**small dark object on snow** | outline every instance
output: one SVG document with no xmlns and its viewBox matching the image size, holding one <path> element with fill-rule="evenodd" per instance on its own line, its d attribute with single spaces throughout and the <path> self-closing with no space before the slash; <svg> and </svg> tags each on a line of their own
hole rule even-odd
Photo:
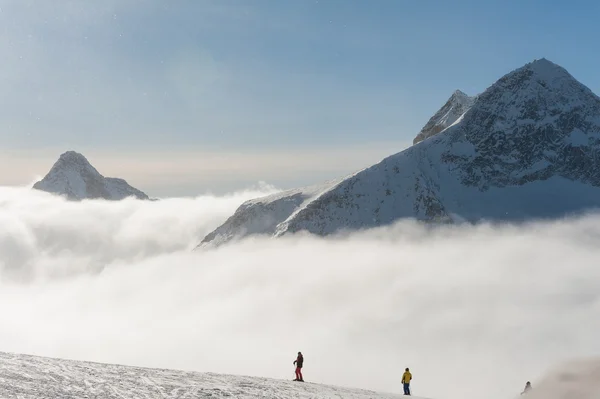
<svg viewBox="0 0 600 399">
<path fill-rule="evenodd" d="M 531 382 L 527 381 L 524 389 L 522 393 L 520 394 L 522 395 L 527 393 L 532 389 Z"/>
</svg>

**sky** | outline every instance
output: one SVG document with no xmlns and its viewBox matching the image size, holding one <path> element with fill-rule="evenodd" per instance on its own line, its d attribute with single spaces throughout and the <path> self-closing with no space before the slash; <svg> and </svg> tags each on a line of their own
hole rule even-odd
<svg viewBox="0 0 600 399">
<path fill-rule="evenodd" d="M 178 369 L 291 380 L 294 376 L 293 361 L 298 350 L 305 355 L 303 374 L 307 382 L 401 393 L 401 371 L 408 366 L 413 373 L 412 390 L 416 397 L 443 399 L 504 399 L 517 397 L 528 380 L 537 388 L 544 374 L 570 360 L 600 356 L 600 276 L 599 215 L 511 225 L 448 225 L 435 229 L 405 220 L 390 226 L 327 238 L 294 234 L 276 240 L 256 237 L 215 248 L 192 250 L 202 238 L 229 217 L 243 200 L 270 193 L 269 186 L 224 196 L 204 196 L 147 201 L 137 200 L 75 202 L 25 187 L 0 189 L 0 351 L 138 366 Z"/>
<path fill-rule="evenodd" d="M 482 92 L 503 74 L 543 56 L 565 68 L 595 92 L 600 94 L 600 77 L 595 69 L 600 60 L 597 48 L 599 3 L 591 1 L 407 1 L 381 0 L 376 3 L 350 0 L 278 1 L 274 0 L 218 1 L 105 0 L 101 2 L 4 0 L 0 2 L 0 121 L 0 185 L 24 185 L 44 175 L 61 153 L 71 149 L 83 153 L 102 174 L 123 178 L 152 196 L 186 196 L 209 192 L 227 192 L 265 181 L 283 188 L 315 183 L 359 170 L 409 146 L 417 132 L 457 88 L 471 95 Z"/>
</svg>

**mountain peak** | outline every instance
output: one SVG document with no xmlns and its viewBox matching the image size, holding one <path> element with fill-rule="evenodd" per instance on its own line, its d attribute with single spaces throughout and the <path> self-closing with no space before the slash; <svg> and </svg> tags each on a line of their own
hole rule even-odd
<svg viewBox="0 0 600 399">
<path fill-rule="evenodd" d="M 471 98 L 467 94 L 462 91 L 458 89 L 454 91 L 452 97 L 450 98 L 462 99 Z"/>
<path fill-rule="evenodd" d="M 544 79 L 551 80 L 559 78 L 565 78 L 574 79 L 567 70 L 559 65 L 552 62 L 544 58 L 540 58 L 542 59 L 537 59 L 527 64 L 522 68 L 526 69 L 531 70 L 535 76 L 539 79 Z"/>
<path fill-rule="evenodd" d="M 84 155 L 74 151 L 68 151 L 60 155 L 48 174 L 40 181 L 34 184 L 33 188 L 39 190 L 64 196 L 70 200 L 96 199 L 119 200 L 131 196 L 141 199 L 149 199 L 147 195 L 131 186 L 123 179 L 105 177 L 98 172 L 91 164 Z"/>
<path fill-rule="evenodd" d="M 543 58 L 529 63 L 505 75 L 478 96 L 476 102 L 460 122 L 445 132 L 449 141 L 466 143 L 464 147 L 453 146 L 441 156 L 461 177 L 462 184 L 477 187 L 482 190 L 510 185 L 520 185 L 530 181 L 543 180 L 555 176 L 585 183 L 596 187 L 600 186 L 600 174 L 597 167 L 599 161 L 596 155 L 600 141 L 600 98 L 561 67 Z"/>
<path fill-rule="evenodd" d="M 547 123 L 564 117 L 566 113 L 573 112 L 580 116 L 582 108 L 591 107 L 597 109 L 600 103 L 600 99 L 588 88 L 577 80 L 564 68 L 542 57 L 504 75 L 479 96 L 468 119 L 477 119 L 477 114 L 492 114 L 495 120 L 502 123 L 495 126 L 500 128 L 520 120 L 520 125 L 536 122 Z M 491 132 L 491 125 L 484 131 Z M 488 125 L 491 119 L 486 119 Z"/>
<path fill-rule="evenodd" d="M 83 173 L 93 175 L 97 178 L 101 178 L 102 176 L 91 164 L 85 156 L 80 153 L 73 151 L 67 151 L 62 154 L 53 166 L 50 173 L 59 173 L 62 171 L 69 171 L 80 174 Z"/>
<path fill-rule="evenodd" d="M 265 198 L 247 203 L 203 242 L 219 244 L 253 234 L 267 234 L 277 237 L 302 231 L 322 235 L 388 225 L 404 218 L 421 220 L 429 223 L 534 220 L 561 217 L 599 209 L 600 200 L 600 98 L 558 65 L 544 59 L 529 63 L 503 76 L 482 93 L 461 104 L 461 94 L 455 92 L 423 129 L 415 141 L 426 140 L 347 177 L 303 201 L 293 201 L 298 192 L 283 193 L 275 198 Z"/>
<path fill-rule="evenodd" d="M 457 121 L 473 104 L 475 97 L 471 97 L 460 90 L 455 90 L 447 101 L 434 115 L 421 130 L 413 141 L 413 144 L 420 142 L 441 132 Z"/>
<path fill-rule="evenodd" d="M 61 160 L 65 162 L 69 162 L 81 164 L 89 164 L 89 162 L 85 156 L 75 151 L 69 150 L 71 151 L 67 151 L 60 155 L 59 160 Z"/>
<path fill-rule="evenodd" d="M 557 96 L 567 99 L 578 99 L 582 93 L 586 98 L 583 102 L 590 98 L 596 97 L 593 93 L 574 78 L 567 70 L 545 58 L 541 58 L 532 61 L 508 73 L 502 77 L 486 90 L 482 95 L 470 96 L 460 90 L 455 90 L 445 104 L 430 119 L 415 138 L 413 144 L 417 143 L 442 132 L 455 123 L 460 117 L 477 104 L 482 103 L 497 102 L 504 103 L 503 107 L 516 105 L 531 104 L 542 99 L 551 99 Z"/>
<path fill-rule="evenodd" d="M 535 92 L 539 93 L 542 91 L 562 92 L 565 97 L 577 96 L 584 92 L 588 95 L 593 93 L 589 89 L 579 82 L 564 68 L 544 58 L 541 58 L 528 63 L 506 74 L 485 91 L 498 90 L 507 90 L 513 93 L 528 94 Z"/>
<path fill-rule="evenodd" d="M 559 70 L 566 72 L 566 70 L 557 64 L 556 64 L 549 60 L 543 57 L 539 59 L 534 59 L 534 60 L 526 64 L 525 66 L 538 71 Z"/>
</svg>

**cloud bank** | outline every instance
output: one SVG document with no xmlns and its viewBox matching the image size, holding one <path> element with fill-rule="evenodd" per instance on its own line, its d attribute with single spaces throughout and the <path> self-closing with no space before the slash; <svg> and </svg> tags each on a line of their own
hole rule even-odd
<svg viewBox="0 0 600 399">
<path fill-rule="evenodd" d="M 146 202 L 141 201 L 69 203 L 48 195 L 21 188 L 0 188 L 0 350 L 135 365 L 293 379 L 292 359 L 299 349 L 305 354 L 305 378 L 310 381 L 396 392 L 401 392 L 400 377 L 405 366 L 414 371 L 413 394 L 437 398 L 504 398 L 517 396 L 527 380 L 534 382 L 557 361 L 600 353 L 600 268 L 596 265 L 600 255 L 600 217 L 596 215 L 546 223 L 429 229 L 407 221 L 390 227 L 325 239 L 299 235 L 282 239 L 253 239 L 207 251 L 190 251 L 203 236 L 227 218 L 243 200 L 272 191 L 269 186 L 221 197 L 204 197 Z"/>
</svg>

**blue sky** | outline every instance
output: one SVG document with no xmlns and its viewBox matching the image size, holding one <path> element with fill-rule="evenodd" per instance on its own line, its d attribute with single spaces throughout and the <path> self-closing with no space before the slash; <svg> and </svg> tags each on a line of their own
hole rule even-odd
<svg viewBox="0 0 600 399">
<path fill-rule="evenodd" d="M 100 2 L 0 0 L 0 50 L 3 56 L 0 65 L 1 169 L 0 184 L 20 184 L 46 172 L 61 152 L 71 149 L 83 152 L 104 175 L 118 175 L 154 195 L 190 195 L 208 191 L 227 191 L 263 180 L 285 187 L 310 183 L 355 171 L 407 146 L 422 126 L 456 88 L 471 94 L 479 93 L 504 74 L 536 58 L 545 57 L 561 65 L 595 92 L 600 93 L 598 27 L 599 3 L 590 1 L 404 1 L 280 0 L 214 1 L 104 0 Z"/>
</svg>

